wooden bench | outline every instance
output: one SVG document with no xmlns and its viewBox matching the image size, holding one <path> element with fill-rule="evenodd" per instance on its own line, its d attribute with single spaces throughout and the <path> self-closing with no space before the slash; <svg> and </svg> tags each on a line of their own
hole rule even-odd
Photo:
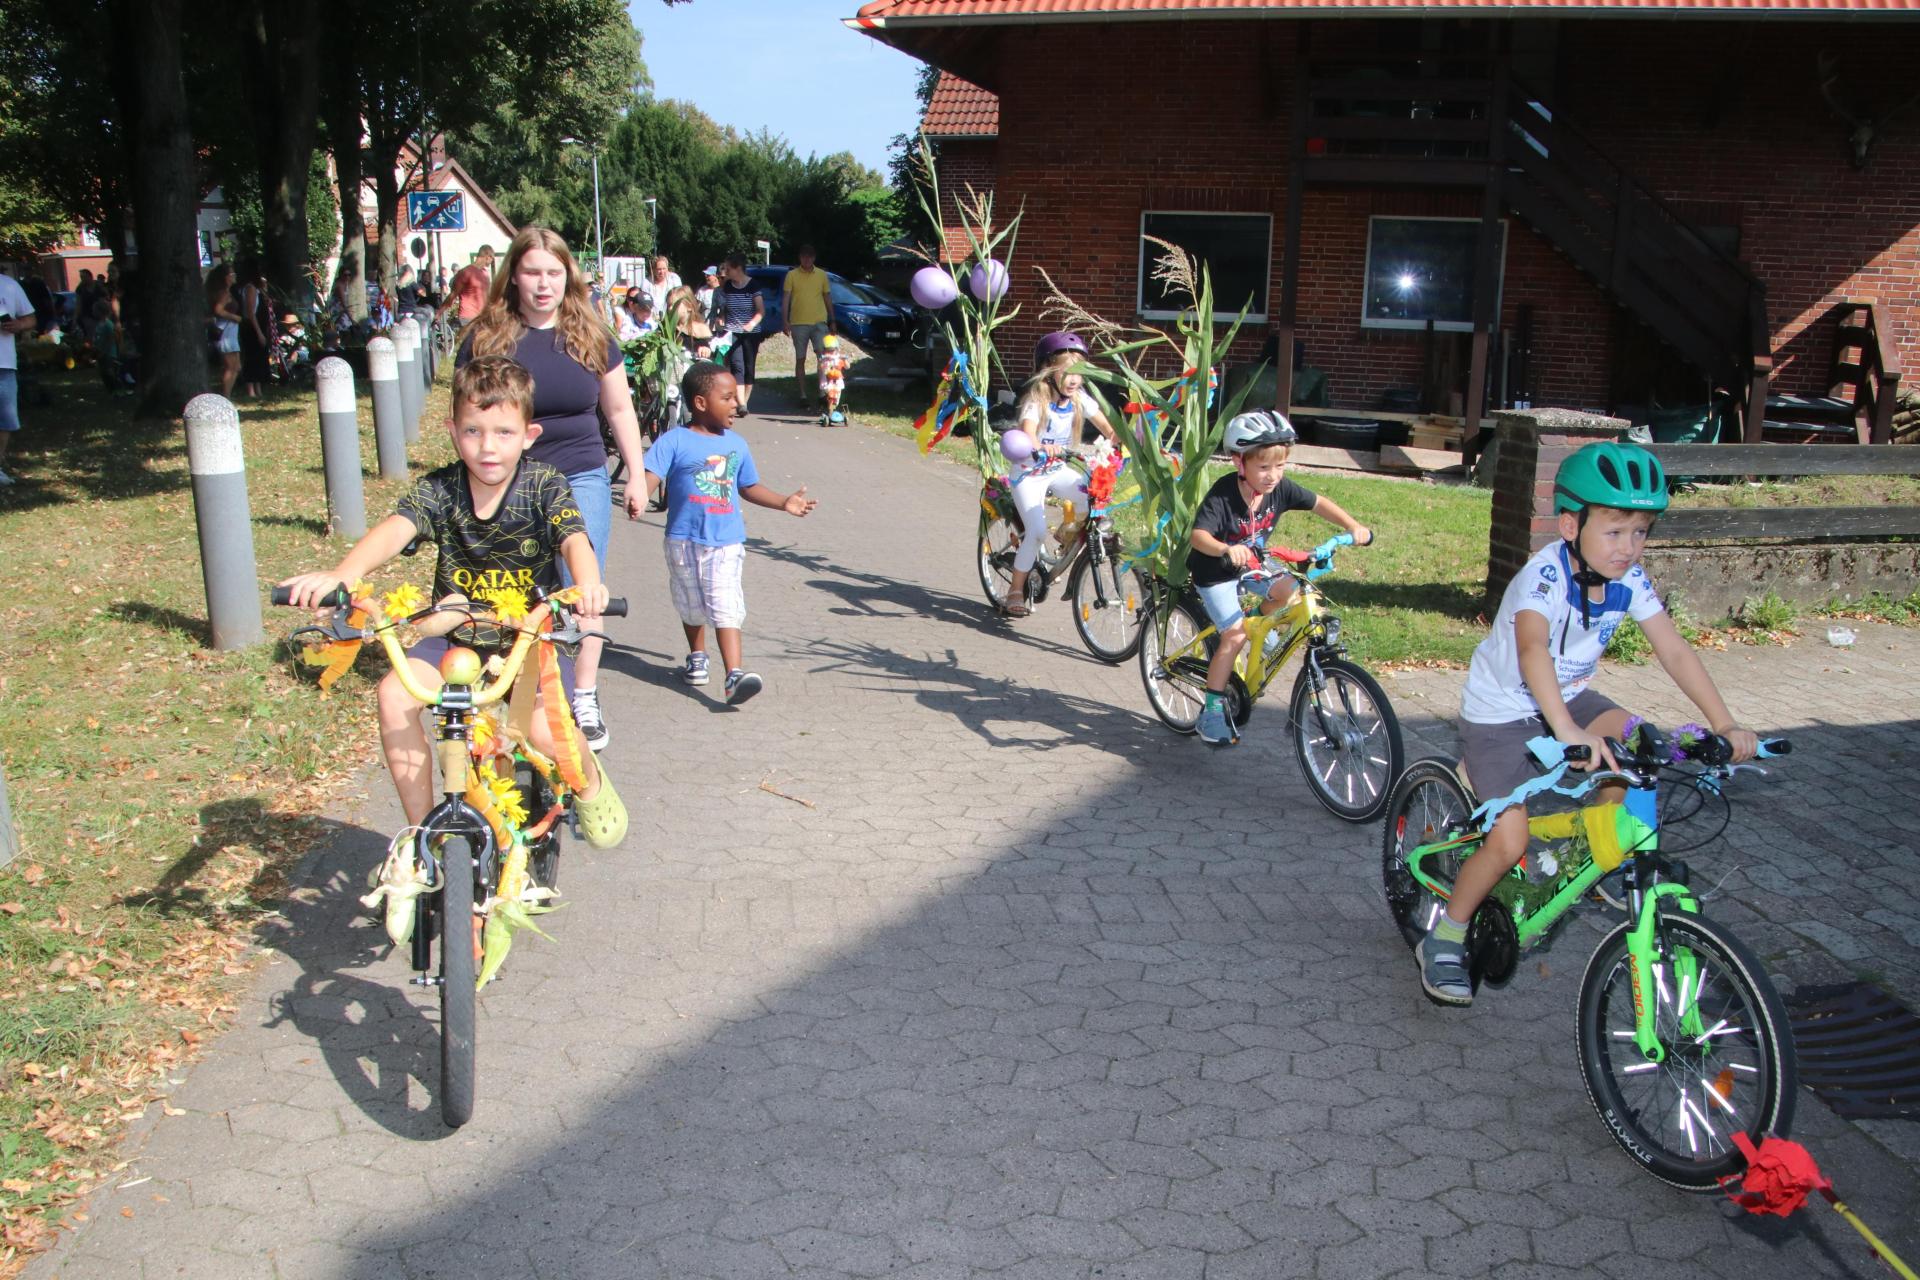
<svg viewBox="0 0 1920 1280">
<path fill-rule="evenodd" d="M 1662 542 L 1747 539 L 1873 538 L 1920 535 L 1920 506 L 1892 504 L 1862 507 L 1674 508 L 1661 517 L 1657 535 Z M 1879 445 L 1741 445 L 1656 445 L 1649 448 L 1671 475 L 1712 477 L 1854 475 L 1920 475 L 1920 447 Z"/>
</svg>

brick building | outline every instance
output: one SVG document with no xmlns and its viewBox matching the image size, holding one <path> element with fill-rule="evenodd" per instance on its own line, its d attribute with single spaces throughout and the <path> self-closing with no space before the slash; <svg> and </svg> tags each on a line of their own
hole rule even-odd
<svg viewBox="0 0 1920 1280">
<path fill-rule="evenodd" d="M 1039 293 L 1038 265 L 1091 310 L 1124 322 L 1166 313 L 1143 267 L 1143 233 L 1178 241 L 1209 260 L 1225 308 L 1247 301 L 1254 317 L 1244 359 L 1269 335 L 1303 343 L 1306 363 L 1326 371 L 1334 404 L 1369 409 L 1402 388 L 1433 409 L 1533 402 L 1598 408 L 1698 402 L 1721 390 L 1757 440 L 1763 418 L 1799 417 L 1792 395 L 1840 394 L 1920 354 L 1920 105 L 1909 101 L 1920 58 L 1920 4 L 1913 0 L 1803 0 L 1786 7 L 1732 0 L 1528 0 L 882 0 L 872 0 L 848 24 L 944 70 L 925 118 L 948 186 L 991 184 L 1004 215 L 1024 206 L 1014 288 L 1029 300 Z M 1038 307 L 1027 306 L 1010 337 L 1016 347 L 1039 333 Z"/>
</svg>

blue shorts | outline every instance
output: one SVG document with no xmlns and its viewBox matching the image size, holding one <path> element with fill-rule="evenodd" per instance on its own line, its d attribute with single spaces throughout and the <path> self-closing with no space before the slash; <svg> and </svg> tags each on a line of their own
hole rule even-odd
<svg viewBox="0 0 1920 1280">
<path fill-rule="evenodd" d="M 18 382 L 17 371 L 13 369 L 0 369 L 0 431 L 16 432 L 20 430 L 20 423 L 18 415 Z"/>
<path fill-rule="evenodd" d="M 1205 585 L 1196 584 L 1196 590 L 1212 624 L 1220 632 L 1226 631 L 1245 617 L 1240 602 L 1241 593 L 1239 579 Z"/>
</svg>

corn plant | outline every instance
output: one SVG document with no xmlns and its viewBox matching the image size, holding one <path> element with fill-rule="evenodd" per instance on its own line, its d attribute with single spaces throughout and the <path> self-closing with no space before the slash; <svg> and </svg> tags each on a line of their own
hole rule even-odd
<svg viewBox="0 0 1920 1280">
<path fill-rule="evenodd" d="M 987 429 L 988 406 L 996 375 L 1004 384 L 1014 383 L 995 349 L 993 333 L 1018 315 L 1020 307 L 1003 308 L 1004 290 L 997 296 L 990 287 L 985 298 L 975 298 L 963 287 L 956 298 L 959 309 L 958 323 L 938 319 L 953 354 L 930 406 L 915 423 L 923 453 L 962 425 L 971 423 L 976 463 L 984 479 L 1000 473 L 1005 468 L 993 433 Z M 937 169 L 931 149 L 922 135 L 916 160 L 920 180 L 914 184 L 917 199 L 939 247 L 933 252 L 917 251 L 930 265 L 947 267 L 959 281 L 967 279 L 974 269 L 998 260 L 1010 288 L 1020 214 L 1016 214 L 1005 227 L 996 227 L 993 193 L 976 191 L 970 184 L 955 202 L 969 249 L 964 259 L 947 266 L 944 229 L 938 212 L 941 202 Z"/>
<path fill-rule="evenodd" d="M 1191 532 L 1199 505 L 1209 485 L 1205 464 L 1217 449 L 1228 421 L 1239 412 L 1255 380 L 1224 400 L 1217 395 L 1218 367 L 1245 321 L 1246 308 L 1222 331 L 1215 321 L 1210 272 L 1177 245 L 1148 236 L 1162 251 L 1152 275 L 1175 297 L 1188 301 L 1169 330 L 1148 325 L 1131 332 L 1075 304 L 1041 269 L 1049 294 L 1045 316 L 1087 336 L 1093 359 L 1074 366 L 1087 380 L 1111 386 L 1124 401 L 1123 412 L 1132 420 L 1127 441 L 1153 541 L 1139 556 L 1175 591 L 1186 584 Z M 1175 356 L 1179 373 L 1165 377 L 1151 376 L 1142 365 L 1153 351 Z"/>
</svg>

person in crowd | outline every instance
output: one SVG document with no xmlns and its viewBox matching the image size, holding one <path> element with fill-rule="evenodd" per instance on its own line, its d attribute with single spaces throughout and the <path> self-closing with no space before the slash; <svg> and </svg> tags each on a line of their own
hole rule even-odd
<svg viewBox="0 0 1920 1280">
<path fill-rule="evenodd" d="M 803 518 L 817 506 L 804 487 L 784 496 L 762 483 L 746 440 L 731 429 L 737 392 L 735 379 L 716 363 L 699 362 L 686 374 L 681 395 L 689 415 L 689 425 L 666 431 L 647 452 L 644 465 L 648 494 L 664 487 L 667 509 L 665 548 L 672 600 L 682 620 L 689 652 L 681 678 L 690 685 L 706 685 L 710 679 L 704 629 L 710 624 L 725 667 L 724 700 L 737 707 L 757 694 L 764 685 L 760 676 L 744 669 L 741 636 L 746 611 L 742 583 L 746 534 L 740 500 Z"/>
<path fill-rule="evenodd" d="M 712 330 L 706 319 L 707 310 L 698 304 L 696 291 L 689 286 L 683 285 L 668 294 L 667 313 L 673 317 L 674 329 L 684 349 L 696 360 L 706 360 L 712 356 Z"/>
<path fill-rule="evenodd" d="M 36 330 L 44 335 L 56 322 L 55 309 L 52 293 L 45 280 L 36 273 L 30 275 L 20 283 L 29 300 L 36 319 Z"/>
<path fill-rule="evenodd" d="M 272 310 L 265 274 L 257 258 L 243 259 L 236 290 L 241 356 L 241 367 L 238 380 L 248 398 L 260 398 L 264 384 L 270 379 L 269 356 L 274 339 Z"/>
<path fill-rule="evenodd" d="M 810 348 L 817 357 L 825 353 L 824 338 L 836 333 L 831 306 L 831 286 L 828 274 L 816 266 L 816 249 L 810 244 L 802 244 L 797 253 L 799 265 L 785 276 L 782 287 L 782 331 L 792 339 L 795 359 L 795 373 L 802 410 L 810 408 L 812 399 L 807 373 L 807 359 Z"/>
<path fill-rule="evenodd" d="M 402 265 L 398 273 L 397 286 L 397 297 L 402 313 L 410 316 L 421 304 L 421 288 L 418 275 L 411 265 Z"/>
<path fill-rule="evenodd" d="M 593 311 L 583 279 L 563 238 L 549 229 L 529 225 L 514 237 L 484 308 L 467 329 L 455 361 L 457 368 L 478 357 L 509 355 L 534 377 L 534 419 L 542 428 L 527 456 L 559 469 L 571 485 L 603 578 L 611 529 L 611 488 L 599 416 L 604 414 L 628 474 L 639 474 L 642 451 L 638 420 L 626 378 L 623 357 L 613 333 Z M 593 638 L 582 642 L 575 665 L 574 716 L 593 751 L 603 750 L 611 739 L 597 695 L 597 674 L 605 642 Z M 638 519 L 646 499 L 639 486 L 628 485 L 626 504 L 629 519 Z"/>
<path fill-rule="evenodd" d="M 4 468 L 12 437 L 21 429 L 18 411 L 18 370 L 17 335 L 32 332 L 38 324 L 29 298 L 20 284 L 10 275 L 0 273 L 0 487 L 11 486 L 15 481 Z"/>
<path fill-rule="evenodd" d="M 452 313 L 451 325 L 456 331 L 472 323 L 487 305 L 491 294 L 495 252 L 490 244 L 483 244 L 472 262 L 455 273 L 448 285 L 448 293 L 435 318 L 444 320 Z"/>
<path fill-rule="evenodd" d="M 634 287 L 628 291 L 616 315 L 618 339 L 624 344 L 642 337 L 656 326 L 652 297 Z"/>
<path fill-rule="evenodd" d="M 221 394 L 230 398 L 241 369 L 241 349 L 240 328 L 242 319 L 235 293 L 235 272 L 231 263 L 221 263 L 214 267 L 205 281 L 205 296 L 213 331 L 213 352 L 218 362 Z"/>
<path fill-rule="evenodd" d="M 744 255 L 728 255 L 724 263 L 724 277 L 715 294 L 713 318 L 732 342 L 726 353 L 726 367 L 737 385 L 737 412 L 740 417 L 749 416 L 758 346 L 763 336 L 761 328 L 765 318 L 765 300 L 748 275 Z"/>
<path fill-rule="evenodd" d="M 656 255 L 652 260 L 650 274 L 636 286 L 649 297 L 657 314 L 663 313 L 670 293 L 682 285 L 682 279 L 672 270 L 669 259 L 664 255 Z"/>
<path fill-rule="evenodd" d="M 698 309 L 703 316 L 711 312 L 715 293 L 720 283 L 720 273 L 717 265 L 710 265 L 702 269 L 702 282 L 694 291 Z"/>
<path fill-rule="evenodd" d="M 91 338 L 101 378 L 110 390 L 117 392 L 132 388 L 137 380 L 136 369 L 109 299 L 103 297 L 94 304 Z"/>
</svg>

